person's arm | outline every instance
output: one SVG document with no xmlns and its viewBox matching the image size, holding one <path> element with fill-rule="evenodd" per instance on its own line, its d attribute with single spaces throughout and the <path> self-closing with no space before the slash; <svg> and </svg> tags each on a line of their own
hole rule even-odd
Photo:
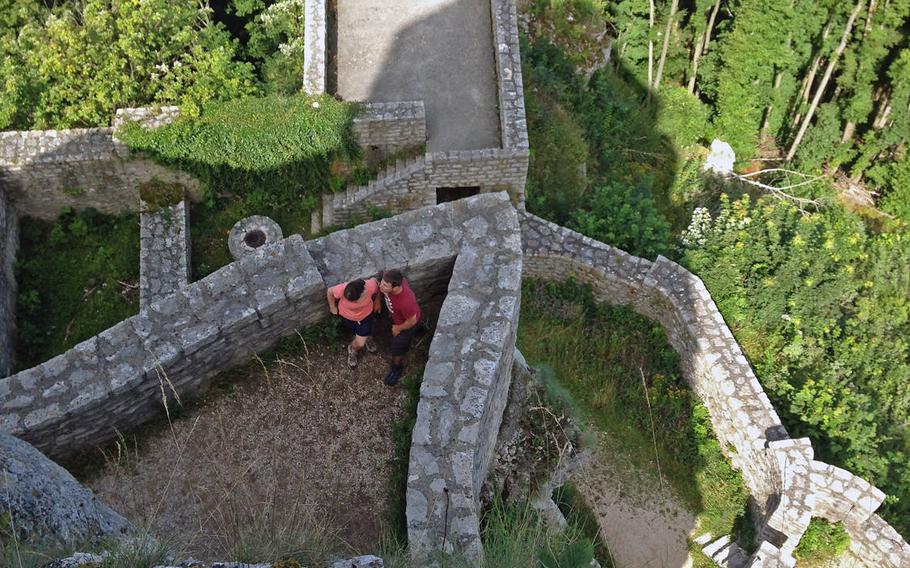
<svg viewBox="0 0 910 568">
<path fill-rule="evenodd" d="M 333 289 L 328 287 L 326 295 L 330 313 L 334 315 L 338 315 L 337 301 L 334 296 Z"/>
<path fill-rule="evenodd" d="M 397 336 L 400 332 L 408 330 L 414 327 L 417 323 L 417 314 L 414 314 L 409 318 L 399 325 L 392 325 L 392 332 L 393 336 Z"/>
</svg>

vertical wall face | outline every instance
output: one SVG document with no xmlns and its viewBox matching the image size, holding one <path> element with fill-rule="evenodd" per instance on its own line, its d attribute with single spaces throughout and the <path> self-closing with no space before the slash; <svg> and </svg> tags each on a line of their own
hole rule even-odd
<svg viewBox="0 0 910 568">
<path fill-rule="evenodd" d="M 14 265 L 18 248 L 18 222 L 16 214 L 5 192 L 0 187 L 0 377 L 4 377 L 12 373 L 14 350 L 15 308 L 17 289 L 14 271 Z"/>
<path fill-rule="evenodd" d="M 138 186 L 154 178 L 167 182 L 179 182 L 194 194 L 199 184 L 189 175 L 163 167 L 148 160 L 130 158 L 128 148 L 114 137 L 114 127 L 61 130 L 0 132 L 0 186 L 16 204 L 18 215 L 53 220 L 64 207 L 76 209 L 94 208 L 104 213 L 114 214 L 136 211 L 138 207 Z M 127 120 L 135 120 L 145 127 L 154 128 L 174 120 L 179 113 L 175 106 L 150 108 L 118 109 L 114 121 L 115 127 Z"/>
</svg>

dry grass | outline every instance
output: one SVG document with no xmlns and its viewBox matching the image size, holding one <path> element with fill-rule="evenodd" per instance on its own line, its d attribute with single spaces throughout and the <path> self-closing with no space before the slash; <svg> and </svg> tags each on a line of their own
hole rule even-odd
<svg viewBox="0 0 910 568">
<path fill-rule="evenodd" d="M 175 544 L 180 554 L 212 561 L 226 559 L 249 562 L 293 558 L 306 564 L 321 560 L 331 553 L 343 555 L 378 552 L 385 528 L 387 487 L 391 473 L 388 461 L 394 451 L 389 426 L 401 417 L 405 392 L 381 384 L 387 366 L 380 356 L 363 354 L 357 370 L 347 369 L 341 344 L 309 346 L 252 369 L 248 378 L 232 384 L 227 394 L 215 390 L 193 410 L 183 413 L 172 407 L 168 413 L 184 415 L 137 437 L 123 438 L 106 455 L 107 466 L 86 482 L 103 501 L 155 535 Z"/>
</svg>

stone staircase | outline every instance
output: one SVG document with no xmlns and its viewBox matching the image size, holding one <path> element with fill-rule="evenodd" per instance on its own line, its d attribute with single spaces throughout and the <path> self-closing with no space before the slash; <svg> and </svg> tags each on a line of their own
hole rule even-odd
<svg viewBox="0 0 910 568">
<path fill-rule="evenodd" d="M 412 189 L 415 176 L 423 176 L 426 166 L 425 156 L 421 154 L 410 158 L 397 160 L 388 166 L 366 185 L 360 186 L 348 186 L 344 192 L 322 194 L 322 207 L 311 214 L 311 231 L 314 235 L 331 226 L 343 226 L 350 222 L 354 215 L 366 216 L 370 206 L 382 209 L 399 201 Z"/>
<path fill-rule="evenodd" d="M 702 550 L 705 555 L 709 557 L 719 566 L 723 568 L 746 568 L 750 566 L 750 557 L 746 552 L 727 535 L 714 539 L 713 535 L 708 533 L 695 539 L 696 543 L 702 546 Z"/>
</svg>

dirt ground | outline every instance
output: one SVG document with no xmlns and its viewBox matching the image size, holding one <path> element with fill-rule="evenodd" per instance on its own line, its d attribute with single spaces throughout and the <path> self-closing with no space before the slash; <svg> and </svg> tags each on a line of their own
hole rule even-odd
<svg viewBox="0 0 910 568">
<path fill-rule="evenodd" d="M 661 484 L 655 476 L 636 470 L 634 466 L 624 463 L 621 448 L 617 443 L 609 441 L 603 434 L 598 434 L 597 445 L 593 458 L 573 477 L 573 481 L 586 503 L 593 511 L 616 566 L 620 568 L 688 568 L 693 562 L 688 552 L 687 536 L 696 528 L 696 519 L 677 498 L 670 487 Z"/>
<path fill-rule="evenodd" d="M 187 555 L 206 560 L 223 560 L 246 544 L 239 542 L 257 532 L 275 540 L 312 539 L 306 547 L 343 554 L 363 554 L 377 551 L 384 533 L 394 443 L 390 436 L 391 423 L 401 419 L 407 394 L 400 385 L 390 388 L 382 382 L 388 366 L 383 356 L 388 338 L 377 333 L 380 354 L 362 352 L 359 366 L 352 371 L 346 364 L 345 340 L 301 348 L 294 354 L 251 370 L 250 377 L 230 384 L 233 391 L 223 395 L 213 388 L 202 403 L 152 434 L 143 432 L 138 443 L 128 436 L 119 453 L 110 450 L 106 467 L 86 481 L 102 500 L 156 536 L 178 545 Z M 408 368 L 412 370 L 422 365 L 432 333 L 416 337 Z"/>
</svg>

